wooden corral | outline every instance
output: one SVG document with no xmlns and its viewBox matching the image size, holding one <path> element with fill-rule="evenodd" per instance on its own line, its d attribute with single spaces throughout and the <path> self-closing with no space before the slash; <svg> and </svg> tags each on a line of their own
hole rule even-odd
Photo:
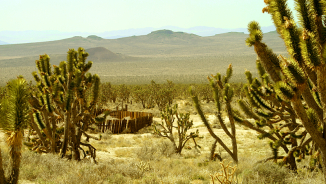
<svg viewBox="0 0 326 184">
<path fill-rule="evenodd" d="M 113 133 L 120 133 L 124 131 L 127 127 L 130 131 L 130 133 L 134 133 L 143 128 L 152 124 L 153 120 L 153 116 L 152 113 L 140 112 L 134 112 L 126 111 L 127 107 L 121 111 L 118 111 L 120 110 L 110 112 L 110 114 L 111 118 L 102 123 L 98 124 L 98 129 L 100 132 L 104 132 L 108 130 L 112 132 Z"/>
</svg>

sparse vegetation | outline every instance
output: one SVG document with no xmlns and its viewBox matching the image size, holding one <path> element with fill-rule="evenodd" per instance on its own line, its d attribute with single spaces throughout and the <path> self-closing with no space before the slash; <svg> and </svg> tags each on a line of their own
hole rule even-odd
<svg viewBox="0 0 326 184">
<path fill-rule="evenodd" d="M 242 40 L 245 36 L 249 36 L 246 42 L 248 46 L 253 46 L 258 58 L 256 62 L 258 71 L 256 78 L 254 72 L 245 71 L 245 75 L 233 75 L 234 83 L 229 82 L 235 65 L 238 71 L 246 66 L 239 61 L 254 61 L 253 54 L 242 55 L 227 46 L 228 52 L 215 55 L 205 53 L 205 49 L 211 46 L 207 39 L 194 35 L 166 30 L 153 32 L 146 36 L 120 39 L 132 56 L 112 53 L 103 47 L 90 49 L 94 53 L 99 50 L 104 51 L 103 55 L 119 58 L 120 63 L 110 63 L 113 67 L 106 69 L 107 63 L 98 64 L 93 71 L 99 71 L 100 75 L 93 75 L 89 73 L 92 63 L 84 63 L 88 55 L 82 48 L 69 50 L 67 61 L 51 68 L 49 55 L 43 55 L 36 61 L 38 72 L 33 73 L 36 84 L 30 86 L 31 94 L 28 93 L 26 81 L 21 77 L 16 80 L 9 81 L 7 87 L 0 89 L 0 134 L 2 138 L 5 132 L 9 137 L 6 141 L 0 138 L 0 183 L 22 183 L 26 182 L 43 183 L 208 183 L 325 183 L 326 173 L 326 144 L 325 117 L 326 107 L 325 57 L 326 33 L 324 15 L 326 5 L 324 1 L 295 0 L 301 26 L 297 28 L 285 0 L 265 0 L 267 7 L 262 10 L 271 14 L 279 34 L 284 41 L 290 58 L 281 49 L 279 58 L 262 40 L 263 36 L 257 21 L 248 24 L 249 35 L 234 33 L 224 35 Z M 136 134 L 130 134 L 127 128 L 120 135 L 109 132 L 98 134 L 96 122 L 105 122 L 109 116 L 109 111 L 128 104 L 128 110 L 149 112 L 154 115 L 154 126 L 145 127 Z M 107 40 L 94 36 L 86 38 L 75 37 L 71 40 L 91 45 L 95 42 L 105 45 Z M 208 78 L 209 82 L 197 84 L 206 79 L 201 75 L 220 71 L 231 60 L 236 60 L 228 67 L 226 76 L 222 77 L 219 73 Z M 161 51 L 154 50 L 151 39 L 161 42 Z M 118 79 L 111 83 L 98 84 L 101 76 L 106 79 Z M 165 71 L 167 67 L 177 69 L 180 73 L 171 73 L 157 74 Z M 196 55 L 193 44 L 203 45 L 195 50 L 203 53 Z M 21 94 L 17 88 L 17 81 L 23 85 Z M 123 66 L 124 72 L 114 70 L 119 66 Z M 146 58 L 141 46 L 148 49 Z M 180 55 L 174 55 L 181 44 Z M 157 69 L 149 71 L 154 62 Z M 145 42 L 135 47 L 137 40 Z M 254 71 L 253 63 L 247 69 Z M 213 36 L 210 40 L 216 40 L 220 36 Z M 112 41 L 114 48 L 118 50 L 117 44 Z M 122 78 L 128 71 L 131 76 Z M 217 70 L 216 66 L 216 60 L 220 62 Z M 198 69 L 199 60 L 203 67 Z M 84 151 L 84 146 L 88 147 L 89 151 Z M 129 47 L 136 48 L 133 53 Z M 30 105 L 26 102 L 28 94 Z M 114 76 L 103 76 L 109 73 Z M 30 66 L 26 61 L 23 65 Z M 195 86 L 189 91 L 189 86 Z M 15 98 L 21 95 L 21 100 Z M 29 123 L 30 127 L 24 125 Z"/>
</svg>

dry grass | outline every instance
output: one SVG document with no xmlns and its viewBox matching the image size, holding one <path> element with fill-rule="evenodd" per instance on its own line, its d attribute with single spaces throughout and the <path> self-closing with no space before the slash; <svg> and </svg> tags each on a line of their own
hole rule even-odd
<svg viewBox="0 0 326 184">
<path fill-rule="evenodd" d="M 24 148 L 20 173 L 20 183 L 53 183 L 57 184 L 66 183 L 70 184 L 77 183 L 119 183 L 123 184 L 127 183 L 172 183 L 186 184 L 191 183 L 211 183 L 211 179 L 210 174 L 218 173 L 221 167 L 218 161 L 208 161 L 210 147 L 214 140 L 209 134 L 199 121 L 197 115 L 190 115 L 195 121 L 195 127 L 192 131 L 198 128 L 200 133 L 203 138 L 197 140 L 197 144 L 201 146 L 200 150 L 194 149 L 194 143 L 190 140 L 183 150 L 181 155 L 174 154 L 173 146 L 169 140 L 152 135 L 149 128 L 142 130 L 147 133 L 129 134 L 112 134 L 108 132 L 102 134 L 102 139 L 99 141 L 91 140 L 91 144 L 97 149 L 97 159 L 100 164 L 97 165 L 86 159 L 80 162 L 70 161 L 59 158 L 59 156 L 50 154 L 45 155 L 35 154 Z M 255 163 L 260 160 L 270 156 L 271 152 L 266 140 L 258 140 L 254 131 L 244 129 L 237 126 L 237 132 L 239 164 L 235 173 L 237 183 L 324 183 L 322 171 L 310 172 L 302 166 L 309 164 L 307 159 L 298 164 L 298 174 L 294 174 L 285 168 L 280 168 L 272 162 L 256 165 Z M 9 164 L 8 151 L 3 141 L 0 142 L 3 154 L 4 168 L 8 169 Z M 214 130 L 227 145 L 230 145 L 230 140 L 221 129 L 215 128 Z M 228 162 L 232 160 L 228 154 L 218 145 L 216 151 L 221 153 L 223 159 Z M 206 109 L 213 104 L 208 103 Z M 211 122 L 214 120 L 209 116 Z"/>
</svg>

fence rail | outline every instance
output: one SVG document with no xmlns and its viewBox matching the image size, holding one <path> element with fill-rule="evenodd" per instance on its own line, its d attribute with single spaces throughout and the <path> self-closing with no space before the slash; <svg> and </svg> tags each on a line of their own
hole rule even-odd
<svg viewBox="0 0 326 184">
<path fill-rule="evenodd" d="M 108 130 L 109 130 L 113 133 L 120 133 L 124 131 L 127 127 L 130 131 L 130 133 L 134 133 L 143 128 L 152 124 L 153 120 L 153 116 L 152 113 L 140 112 L 121 111 L 117 110 L 119 111 L 112 111 L 109 115 L 113 118 L 106 121 L 97 125 L 100 132 L 104 132 Z"/>
</svg>

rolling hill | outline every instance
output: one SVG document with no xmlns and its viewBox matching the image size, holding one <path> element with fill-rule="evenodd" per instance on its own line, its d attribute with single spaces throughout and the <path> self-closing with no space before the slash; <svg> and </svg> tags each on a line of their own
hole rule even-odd
<svg viewBox="0 0 326 184">
<path fill-rule="evenodd" d="M 109 50 L 104 47 L 97 47 L 93 48 L 86 49 L 86 52 L 90 53 L 89 54 L 88 60 L 90 60 L 96 62 L 113 62 L 117 61 L 134 60 L 138 58 L 136 58 L 127 56 L 120 53 L 113 53 L 113 52 Z"/>
<path fill-rule="evenodd" d="M 86 38 L 78 36 L 66 39 L 55 41 L 21 44 L 0 45 L 0 59 L 11 57 L 22 57 L 39 55 L 44 53 L 51 54 L 63 54 L 67 52 L 68 48 L 74 48 L 83 47 L 86 49 L 98 47 L 104 47 L 115 53 L 120 53 L 131 56 L 140 57 L 156 57 L 160 56 L 167 57 L 192 56 L 205 55 L 215 55 L 233 52 L 231 53 L 238 54 L 234 52 L 236 51 L 240 53 L 252 53 L 253 49 L 246 46 L 244 41 L 249 35 L 242 33 L 227 33 L 206 37 L 202 37 L 192 34 L 180 32 L 174 32 L 167 30 L 161 30 L 159 31 L 155 31 L 147 35 L 141 36 L 135 36 L 116 39 L 103 39 L 99 37 L 90 36 Z M 274 32 L 264 34 L 263 40 L 276 52 L 284 52 L 285 48 L 282 41 L 275 32 Z"/>
<path fill-rule="evenodd" d="M 54 41 L 22 44 L 18 44 L 0 45 L 0 76 L 1 80 L 6 80 L 20 74 L 29 76 L 32 71 L 35 70 L 35 60 L 38 59 L 38 55 L 46 53 L 51 56 L 51 64 L 59 64 L 59 62 L 66 59 L 66 54 L 69 48 L 73 48 L 84 47 L 89 54 L 88 60 L 92 60 L 94 64 L 91 70 L 92 73 L 98 73 L 104 80 L 109 81 L 115 80 L 124 81 L 122 78 L 128 76 L 127 82 L 131 82 L 130 78 L 143 78 L 151 82 L 148 76 L 162 80 L 161 75 L 167 76 L 178 76 L 205 75 L 218 72 L 224 72 L 229 63 L 233 64 L 235 74 L 243 74 L 244 68 L 255 72 L 255 65 L 256 55 L 253 49 L 245 45 L 245 40 L 249 35 L 237 32 L 233 32 L 204 37 L 192 34 L 181 32 L 175 32 L 168 30 L 158 30 L 142 36 L 134 36 L 116 39 L 104 39 L 95 35 L 84 37 L 77 36 L 66 39 Z M 277 54 L 282 54 L 288 56 L 283 42 L 276 32 L 264 33 L 263 41 Z"/>
<path fill-rule="evenodd" d="M 92 61 L 96 63 L 107 62 L 117 62 L 128 61 L 133 60 L 134 61 L 138 59 L 139 58 L 131 57 L 118 53 L 114 53 L 107 49 L 103 47 L 96 47 L 94 48 L 90 48 L 85 51 L 89 53 L 89 57 L 87 59 L 88 61 Z M 30 56 L 18 58 L 0 60 L 0 67 L 14 67 L 31 66 L 35 66 L 35 60 L 39 59 L 39 56 L 35 55 L 36 56 Z M 50 54 L 50 60 L 51 64 L 55 65 L 59 65 L 60 61 L 65 61 L 67 56 L 66 54 Z"/>
</svg>

